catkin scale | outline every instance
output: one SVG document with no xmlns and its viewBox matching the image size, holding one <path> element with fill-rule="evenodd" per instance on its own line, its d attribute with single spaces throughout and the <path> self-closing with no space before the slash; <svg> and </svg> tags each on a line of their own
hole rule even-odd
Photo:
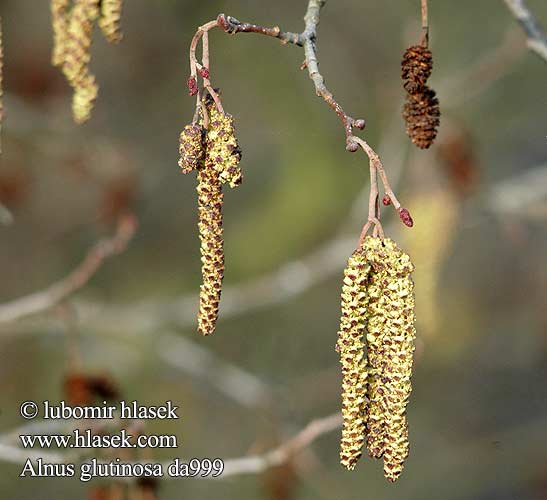
<svg viewBox="0 0 547 500">
<path fill-rule="evenodd" d="M 364 350 L 364 344 L 363 340 L 367 298 L 367 282 L 369 277 L 370 267 L 363 252 L 359 249 L 355 251 L 349 259 L 345 270 L 341 298 L 341 317 L 337 345 L 337 349 L 340 354 L 340 361 L 342 368 L 342 408 L 343 424 L 340 451 L 340 463 L 349 470 L 353 470 L 361 455 L 364 442 L 365 420 L 365 398 L 367 379 L 367 362 Z"/>
<path fill-rule="evenodd" d="M 100 17 L 98 23 L 101 30 L 108 42 L 113 43 L 118 43 L 122 40 L 123 36 L 121 29 L 122 0 L 101 0 L 100 11 Z"/>
</svg>

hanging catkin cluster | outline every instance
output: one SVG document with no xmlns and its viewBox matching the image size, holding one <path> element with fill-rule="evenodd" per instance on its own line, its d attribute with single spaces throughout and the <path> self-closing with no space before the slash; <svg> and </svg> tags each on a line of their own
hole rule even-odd
<svg viewBox="0 0 547 500">
<path fill-rule="evenodd" d="M 440 112 L 439 103 L 434 90 L 430 89 L 426 83 L 432 71 L 432 55 L 430 50 L 422 45 L 415 45 L 408 48 L 405 52 L 402 63 L 402 77 L 404 81 L 404 87 L 407 93 L 403 110 L 403 114 L 406 124 L 406 132 L 416 146 L 423 149 L 429 148 L 433 143 L 437 134 L 437 129 L 440 123 Z"/>
<path fill-rule="evenodd" d="M 64 75 L 73 89 L 72 113 L 76 123 L 83 123 L 89 119 L 99 88 L 94 75 L 90 71 L 89 66 L 91 57 L 90 52 L 94 26 L 97 19 L 105 37 L 112 43 L 116 43 L 121 39 L 120 20 L 122 0 L 51 0 L 51 10 L 54 39 L 52 58 L 52 64 L 61 67 Z"/>
<path fill-rule="evenodd" d="M 184 173 L 197 169 L 198 223 L 202 268 L 202 284 L 200 288 L 200 295 L 198 317 L 198 331 L 204 335 L 212 334 L 215 329 L 218 314 L 224 270 L 224 262 L 222 218 L 223 195 L 222 184 L 227 183 L 232 187 L 239 185 L 243 179 L 239 163 L 241 156 L 231 116 L 219 111 L 212 99 L 208 98 L 203 100 L 209 117 L 202 116 L 199 124 L 193 123 L 186 126 L 180 134 L 179 145 L 179 165 Z M 206 130 L 204 124 L 208 125 Z"/>
<path fill-rule="evenodd" d="M 383 458 L 385 475 L 388 480 L 395 481 L 402 471 L 409 450 L 406 408 L 411 390 L 410 382 L 415 338 L 413 284 L 411 277 L 413 266 L 408 255 L 401 251 L 392 240 L 373 237 L 366 237 L 361 247 L 350 257 L 345 273 L 342 294 L 342 313 L 337 348 L 340 353 L 343 379 L 342 390 L 342 410 L 344 422 L 342 434 L 340 458 L 342 465 L 349 469 L 354 468 L 365 442 L 370 455 L 375 458 Z M 364 342 L 366 337 L 366 355 Z"/>
</svg>

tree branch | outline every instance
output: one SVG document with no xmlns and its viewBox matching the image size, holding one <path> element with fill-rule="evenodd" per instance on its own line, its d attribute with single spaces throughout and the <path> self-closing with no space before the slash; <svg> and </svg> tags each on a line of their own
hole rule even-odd
<svg viewBox="0 0 547 500">
<path fill-rule="evenodd" d="M 0 323 L 12 321 L 47 310 L 61 302 L 77 290 L 83 287 L 98 270 L 106 259 L 124 251 L 136 231 L 136 219 L 132 216 L 125 216 L 120 218 L 116 232 L 112 238 L 99 241 L 88 252 L 82 263 L 71 273 L 67 277 L 43 290 L 4 304 L 0 304 Z"/>
<path fill-rule="evenodd" d="M 547 62 L 547 36 L 540 26 L 535 17 L 525 4 L 524 0 L 503 0 L 512 14 L 521 25 L 528 38 L 527 43 L 529 49 L 534 52 L 546 62 Z"/>
</svg>

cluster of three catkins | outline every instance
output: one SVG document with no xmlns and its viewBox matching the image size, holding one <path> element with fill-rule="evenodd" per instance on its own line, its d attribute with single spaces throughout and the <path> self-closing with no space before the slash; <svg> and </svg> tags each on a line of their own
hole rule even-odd
<svg viewBox="0 0 547 500">
<path fill-rule="evenodd" d="M 224 261 L 222 215 L 223 198 L 222 185 L 227 183 L 231 187 L 237 187 L 242 181 L 242 173 L 239 166 L 241 154 L 235 134 L 233 116 L 219 111 L 211 96 L 204 99 L 201 119 L 196 123 L 188 124 L 180 134 L 179 147 L 180 158 L 179 164 L 184 174 L 196 169 L 198 183 L 197 187 L 198 197 L 198 225 L 202 266 L 202 284 L 200 288 L 200 296 L 198 316 L 198 331 L 206 336 L 213 333 L 217 322 L 222 283 L 224 274 Z M 207 112 L 207 117 L 202 115 Z"/>
</svg>

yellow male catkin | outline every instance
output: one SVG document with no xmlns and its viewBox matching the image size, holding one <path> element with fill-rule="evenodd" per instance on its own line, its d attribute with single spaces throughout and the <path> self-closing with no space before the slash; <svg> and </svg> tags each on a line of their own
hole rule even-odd
<svg viewBox="0 0 547 500">
<path fill-rule="evenodd" d="M 98 24 L 106 39 L 111 43 L 118 43 L 122 40 L 123 36 L 121 29 L 121 24 L 122 0 L 101 0 L 101 10 Z"/>
<path fill-rule="evenodd" d="M 178 164 L 183 173 L 188 173 L 201 167 L 205 153 L 204 139 L 205 131 L 201 125 L 196 123 L 192 123 L 185 126 L 179 137 L 179 155 L 180 155 Z"/>
<path fill-rule="evenodd" d="M 232 187 L 238 186 L 243 180 L 242 172 L 239 166 L 241 156 L 241 152 L 239 148 L 237 138 L 235 134 L 234 121 L 231 115 L 220 112 L 214 103 L 209 106 L 209 116 L 210 122 L 209 129 L 207 133 L 207 156 L 206 161 L 209 167 L 213 169 L 217 172 L 222 183 L 227 183 Z"/>
<path fill-rule="evenodd" d="M 89 71 L 90 53 L 92 38 L 93 25 L 99 14 L 99 0 L 75 0 L 70 17 L 63 70 L 68 81 L 74 90 L 73 102 L 72 106 L 74 120 L 78 123 L 83 123 L 89 118 L 98 93 L 98 86 L 94 77 Z"/>
<path fill-rule="evenodd" d="M 53 33 L 53 41 L 52 64 L 55 66 L 63 66 L 65 59 L 65 55 L 67 47 L 68 34 L 69 18 L 68 12 L 69 4 L 69 0 L 51 0 L 50 8 L 51 12 Z"/>
<path fill-rule="evenodd" d="M 223 196 L 221 183 L 217 172 L 205 167 L 198 170 L 198 224 L 202 269 L 202 284 L 200 288 L 198 319 L 198 331 L 204 335 L 212 334 L 215 330 L 218 314 L 224 270 L 223 232 L 222 225 L 223 219 L 222 214 Z"/>
<path fill-rule="evenodd" d="M 393 241 L 387 238 L 383 240 L 368 237 L 365 242 L 366 259 L 372 264 L 372 278 L 369 293 L 367 346 L 370 369 L 369 397 L 370 401 L 367 425 L 368 440 L 367 445 L 372 456 L 379 457 L 383 455 L 384 463 L 384 474 L 388 480 L 395 481 L 402 471 L 409 450 L 406 408 L 411 390 L 411 379 L 415 337 L 413 284 L 411 274 L 414 268 L 408 255 L 401 251 Z"/>
<path fill-rule="evenodd" d="M 340 463 L 348 469 L 352 470 L 361 456 L 365 437 L 365 427 L 366 409 L 365 397 L 367 381 L 367 362 L 365 354 L 363 341 L 367 301 L 367 287 L 371 266 L 366 260 L 366 256 L 362 250 L 358 248 L 349 259 L 345 270 L 341 298 L 341 313 L 340 328 L 338 333 L 337 350 L 340 354 L 340 362 L 342 366 L 342 408 L 343 424 L 340 451 Z"/>
</svg>

